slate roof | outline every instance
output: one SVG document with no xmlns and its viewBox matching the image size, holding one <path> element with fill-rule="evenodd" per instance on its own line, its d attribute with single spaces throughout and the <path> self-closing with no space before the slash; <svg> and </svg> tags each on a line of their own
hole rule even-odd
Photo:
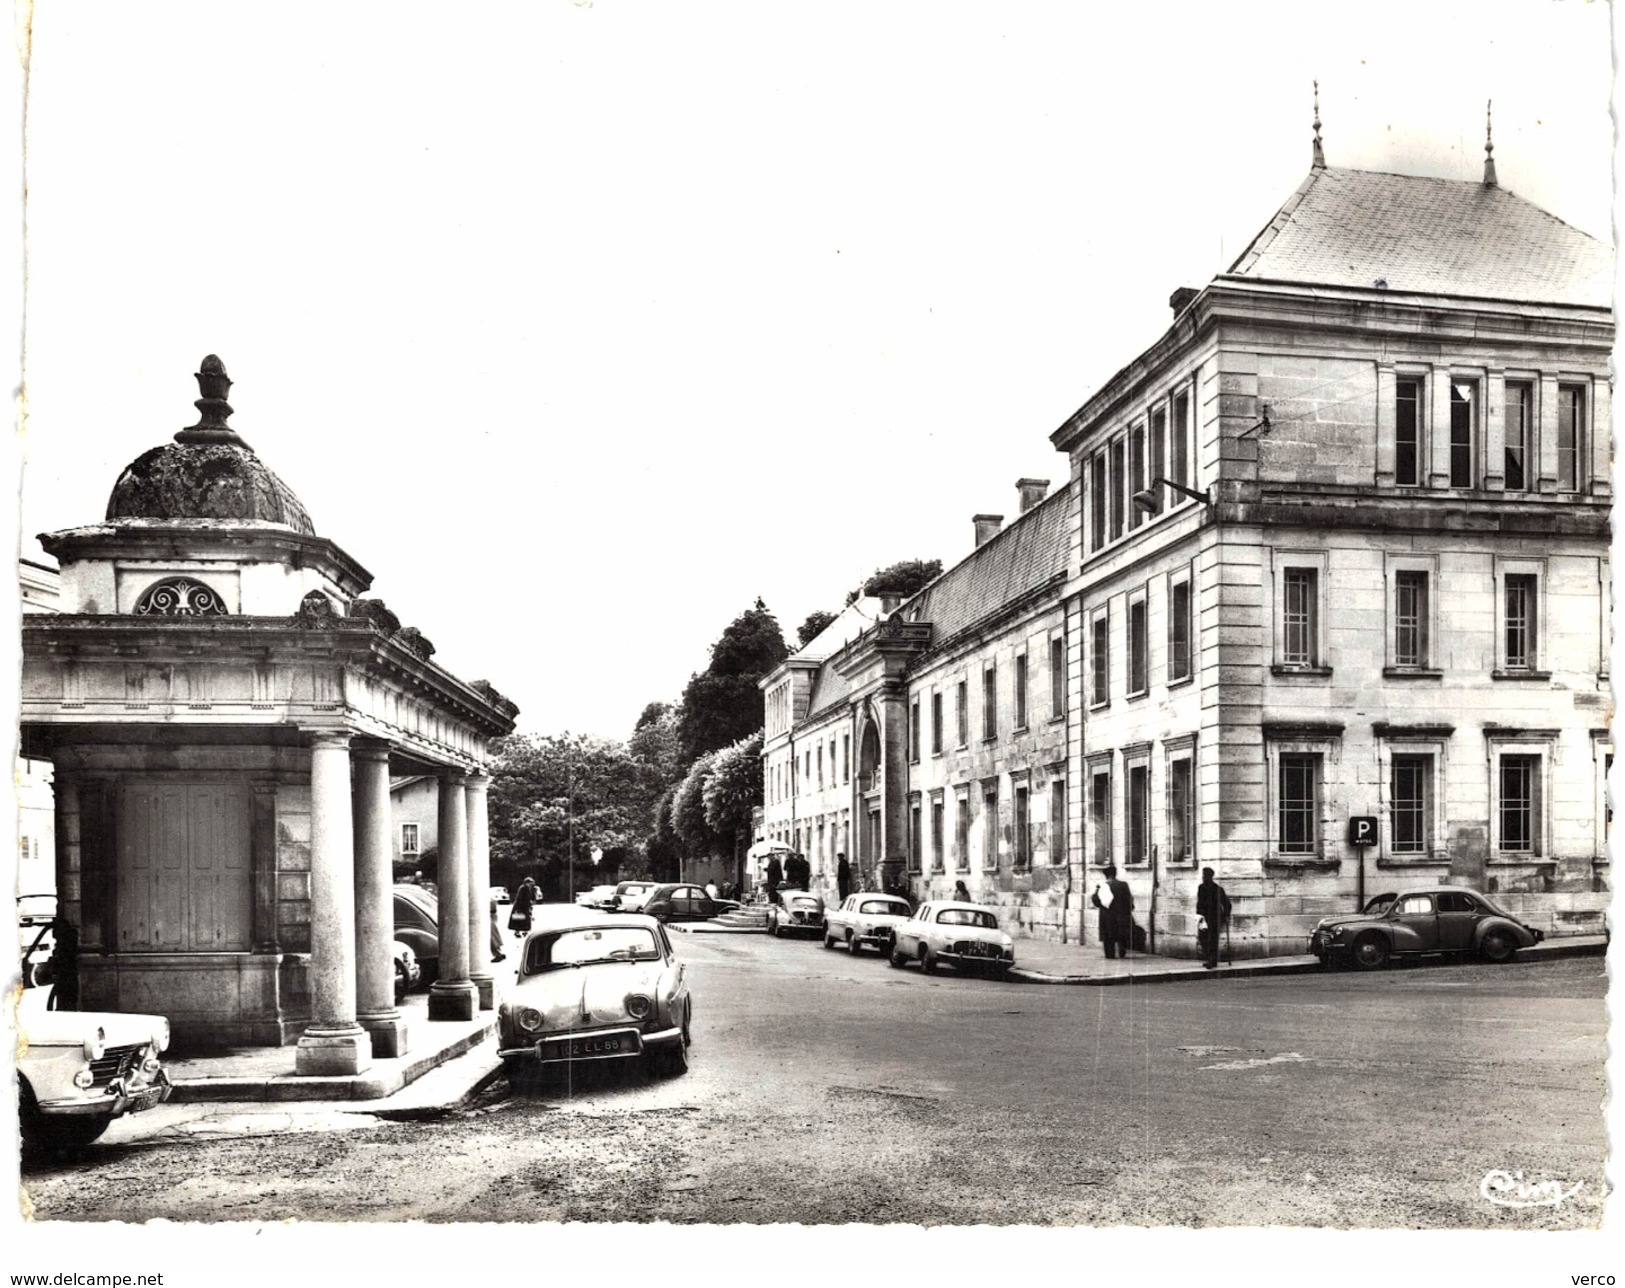
<svg viewBox="0 0 1625 1288">
<path fill-rule="evenodd" d="M 1614 269 L 1612 248 L 1509 191 L 1481 183 L 1338 168 L 1315 169 L 1224 276 L 1371 289 L 1381 279 L 1389 291 L 1603 307 L 1611 306 Z"/>
</svg>

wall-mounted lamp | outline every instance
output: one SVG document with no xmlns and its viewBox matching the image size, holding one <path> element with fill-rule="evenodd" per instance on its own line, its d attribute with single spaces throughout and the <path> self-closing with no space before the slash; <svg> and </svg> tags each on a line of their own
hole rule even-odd
<svg viewBox="0 0 1625 1288">
<path fill-rule="evenodd" d="M 1162 477 L 1152 479 L 1150 488 L 1133 494 L 1132 501 L 1137 508 L 1150 515 L 1157 515 L 1163 507 L 1157 487 L 1166 487 L 1206 505 L 1212 504 L 1207 489 L 1198 491 Z"/>
</svg>

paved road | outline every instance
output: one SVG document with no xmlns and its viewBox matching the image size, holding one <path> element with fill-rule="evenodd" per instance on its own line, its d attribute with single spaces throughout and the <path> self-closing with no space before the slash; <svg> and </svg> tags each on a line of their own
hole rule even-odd
<svg viewBox="0 0 1625 1288">
<path fill-rule="evenodd" d="M 679 936 L 697 999 L 692 1072 L 669 1082 L 615 1074 L 517 1096 L 500 1081 L 469 1111 L 407 1124 L 348 1115 L 352 1127 L 249 1139 L 180 1139 L 93 1149 L 79 1160 L 25 1159 L 22 1179 L 39 1218 L 581 1220 L 1396 1226 L 1567 1228 L 1598 1224 L 1603 1193 L 1604 973 L 1601 958 L 1494 967 L 1476 964 L 1108 989 L 1034 986 L 919 974 L 809 944 L 748 936 Z M 1493 1169 L 1584 1187 L 1557 1207 L 1508 1208 L 1485 1201 L 1480 1182 Z"/>
</svg>

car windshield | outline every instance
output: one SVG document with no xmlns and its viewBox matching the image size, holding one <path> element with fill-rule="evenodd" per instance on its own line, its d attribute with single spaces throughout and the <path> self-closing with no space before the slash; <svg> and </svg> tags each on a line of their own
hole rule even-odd
<svg viewBox="0 0 1625 1288">
<path fill-rule="evenodd" d="M 600 962 L 642 961 L 659 960 L 660 952 L 652 931 L 641 926 L 608 926 L 604 927 L 582 927 L 534 937 L 527 946 L 525 967 L 526 973 L 537 973 L 549 970 Z"/>
<path fill-rule="evenodd" d="M 937 918 L 938 924 L 960 925 L 991 929 L 996 929 L 996 919 L 991 913 L 973 909 L 948 908 L 941 911 Z"/>
<path fill-rule="evenodd" d="M 1397 897 L 1396 893 L 1385 893 L 1376 896 L 1369 900 L 1362 911 L 1366 915 L 1380 915 L 1386 912 L 1392 905 Z"/>
<path fill-rule="evenodd" d="M 906 907 L 899 902 L 877 899 L 863 902 L 858 909 L 859 913 L 872 914 L 906 915 Z"/>
</svg>

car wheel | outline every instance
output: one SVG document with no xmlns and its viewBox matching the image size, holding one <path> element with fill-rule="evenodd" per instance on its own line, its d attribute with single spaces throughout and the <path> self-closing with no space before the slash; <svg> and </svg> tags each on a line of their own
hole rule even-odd
<svg viewBox="0 0 1625 1288">
<path fill-rule="evenodd" d="M 1517 946 L 1505 932 L 1498 930 L 1490 930 L 1484 936 L 1480 945 L 1480 953 L 1488 961 L 1499 964 L 1510 961 L 1516 951 Z"/>
<path fill-rule="evenodd" d="M 936 954 L 926 946 L 922 945 L 919 954 L 921 969 L 924 974 L 937 974 L 938 964 Z"/>
<path fill-rule="evenodd" d="M 1387 963 L 1389 952 L 1387 943 L 1379 934 L 1368 934 L 1357 940 L 1353 945 L 1352 954 L 1355 965 L 1362 970 L 1379 969 Z"/>
<path fill-rule="evenodd" d="M 859 936 L 854 932 L 848 932 L 846 943 L 846 947 L 849 953 L 854 957 L 860 956 L 861 951 L 861 944 Z"/>
<path fill-rule="evenodd" d="M 679 1042 L 670 1046 L 663 1055 L 662 1062 L 662 1070 L 667 1077 L 676 1077 L 685 1074 L 688 1070 L 688 1056 L 685 1046 Z"/>
<path fill-rule="evenodd" d="M 39 1109 L 35 1095 L 26 1079 L 19 1077 L 19 1127 L 22 1140 L 32 1146 L 61 1149 L 73 1149 L 89 1145 L 104 1133 L 111 1121 L 111 1115 L 47 1115 Z"/>
<path fill-rule="evenodd" d="M 899 949 L 894 944 L 889 955 L 889 962 L 892 967 L 897 969 L 901 969 L 905 966 L 907 959 Z"/>
<path fill-rule="evenodd" d="M 691 1000 L 686 1000 L 683 1019 L 681 1027 L 683 1048 L 691 1046 L 691 1027 L 692 1009 Z"/>
<path fill-rule="evenodd" d="M 833 935 L 830 934 L 826 928 L 823 937 L 823 945 L 826 950 L 833 950 L 836 945 L 836 941 Z"/>
</svg>

